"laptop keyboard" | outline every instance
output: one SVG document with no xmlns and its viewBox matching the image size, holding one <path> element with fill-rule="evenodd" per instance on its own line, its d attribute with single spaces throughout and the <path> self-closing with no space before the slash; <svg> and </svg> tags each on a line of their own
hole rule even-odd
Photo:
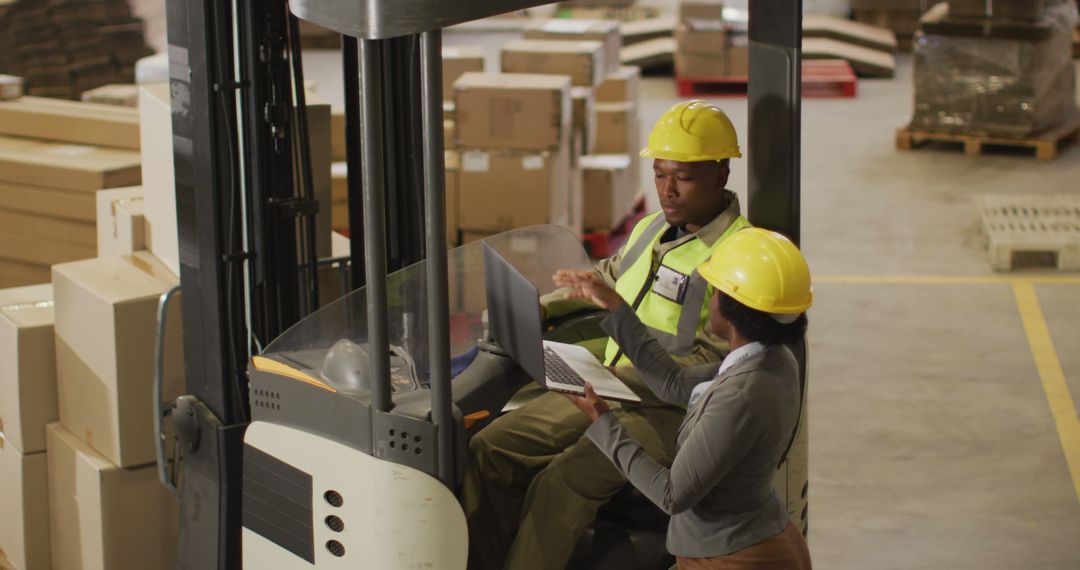
<svg viewBox="0 0 1080 570">
<path fill-rule="evenodd" d="M 550 348 L 545 346 L 544 351 L 545 375 L 551 380 L 563 384 L 584 387 L 585 380 L 564 361 L 561 356 Z"/>
</svg>

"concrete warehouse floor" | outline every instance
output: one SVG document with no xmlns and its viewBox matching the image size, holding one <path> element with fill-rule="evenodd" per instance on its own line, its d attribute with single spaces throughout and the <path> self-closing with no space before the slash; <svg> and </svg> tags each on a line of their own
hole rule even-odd
<svg viewBox="0 0 1080 570">
<path fill-rule="evenodd" d="M 1080 423 L 1077 419 L 1080 373 L 1080 275 L 1049 272 L 994 274 L 981 247 L 972 196 L 982 193 L 1080 193 L 1080 145 L 1074 145 L 1048 164 L 1023 155 L 969 157 L 956 150 L 894 151 L 894 131 L 908 120 L 912 106 L 911 58 L 901 54 L 896 80 L 860 80 L 857 99 L 808 99 L 803 106 L 802 242 L 815 277 L 816 304 L 810 312 L 810 546 L 817 569 L 951 569 L 1080 568 Z M 325 98 L 340 104 L 340 60 L 335 52 L 311 53 L 305 58 L 306 74 Z M 679 99 L 670 79 L 645 79 L 641 85 L 642 141 L 659 114 Z M 446 33 L 445 45 L 481 45 L 489 50 L 488 70 L 497 69 L 497 48 L 517 33 Z M 745 142 L 747 110 L 745 97 L 714 100 L 729 113 Z M 734 160 L 730 185 L 746 201 L 746 161 Z M 643 184 L 651 180 L 651 164 L 644 164 Z"/>
</svg>

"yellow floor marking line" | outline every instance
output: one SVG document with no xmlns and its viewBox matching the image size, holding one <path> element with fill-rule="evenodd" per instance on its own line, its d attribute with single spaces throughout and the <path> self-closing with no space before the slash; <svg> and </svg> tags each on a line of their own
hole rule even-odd
<svg viewBox="0 0 1080 570">
<path fill-rule="evenodd" d="M 991 284 L 1012 285 L 1018 283 L 1026 283 L 1044 285 L 1080 285 L 1080 275 L 1070 276 L 1049 275 L 1041 276 L 942 276 L 896 275 L 866 276 L 850 275 L 829 275 L 825 276 L 812 276 L 813 282 L 818 283 L 863 284 L 916 284 L 939 285 L 974 285 Z"/>
<path fill-rule="evenodd" d="M 1029 343 L 1057 430 L 1071 476 L 1078 501 L 1080 501 L 1080 422 L 1048 328 L 1032 282 L 1015 282 L 1013 286 L 1013 290 Z"/>
</svg>

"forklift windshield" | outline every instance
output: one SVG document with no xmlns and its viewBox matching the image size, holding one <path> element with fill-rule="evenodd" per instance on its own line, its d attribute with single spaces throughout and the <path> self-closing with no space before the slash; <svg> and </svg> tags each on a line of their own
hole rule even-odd
<svg viewBox="0 0 1080 570">
<path fill-rule="evenodd" d="M 361 287 L 315 312 L 289 329 L 265 348 L 262 355 L 274 357 L 342 389 L 368 390 L 369 382 L 364 378 L 368 347 L 366 288 Z M 394 393 L 428 385 L 430 376 L 427 321 L 426 262 L 421 261 L 388 275 L 388 327 L 391 349 L 391 373 Z M 511 230 L 485 239 L 542 292 L 553 291 L 552 274 L 563 268 L 591 268 L 591 263 L 579 239 L 568 229 L 550 224 Z M 482 243 L 476 240 L 447 252 L 449 292 L 450 355 L 455 358 L 469 353 L 484 336 L 483 311 L 487 308 Z"/>
</svg>

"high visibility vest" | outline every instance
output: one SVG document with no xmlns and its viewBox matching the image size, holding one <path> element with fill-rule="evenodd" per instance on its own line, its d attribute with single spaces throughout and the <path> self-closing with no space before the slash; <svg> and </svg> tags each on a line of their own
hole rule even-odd
<svg viewBox="0 0 1080 570">
<path fill-rule="evenodd" d="M 714 289 L 698 274 L 697 267 L 712 256 L 713 251 L 725 238 L 751 224 L 743 217 L 737 217 L 720 238 L 710 247 L 698 238 L 691 239 L 663 253 L 658 263 L 654 263 L 655 246 L 670 227 L 660 211 L 644 218 L 635 225 L 624 247 L 615 289 L 625 301 L 633 307 L 638 317 L 669 354 L 681 356 L 692 352 L 695 338 L 708 319 L 708 302 Z M 613 339 L 608 339 L 604 361 L 608 366 L 630 364 L 628 360 Z M 654 287 L 658 276 L 668 282 L 681 280 L 678 276 L 687 276 L 677 295 L 670 286 L 664 289 Z"/>
</svg>

